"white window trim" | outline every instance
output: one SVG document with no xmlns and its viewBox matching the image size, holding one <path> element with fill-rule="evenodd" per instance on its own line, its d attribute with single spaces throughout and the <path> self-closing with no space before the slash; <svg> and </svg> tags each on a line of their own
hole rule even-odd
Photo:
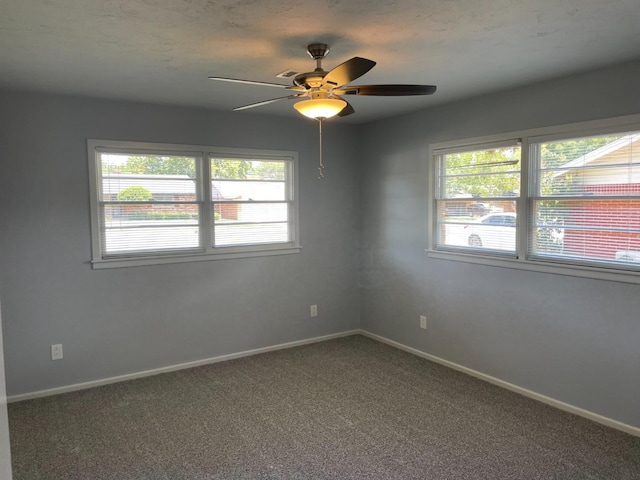
<svg viewBox="0 0 640 480">
<path fill-rule="evenodd" d="M 640 130 L 640 114 L 631 115 L 583 122 L 509 132 L 501 134 L 435 143 L 429 146 L 428 168 L 429 204 L 427 211 L 427 236 L 429 244 L 425 251 L 430 258 L 484 265 L 587 278 L 592 278 L 627 283 L 640 284 L 640 272 L 624 270 L 624 267 L 610 267 L 560 263 L 539 259 L 528 259 L 526 249 L 528 231 L 530 227 L 529 213 L 530 209 L 530 179 L 529 144 L 544 141 L 559 140 L 572 136 L 588 136 L 604 134 L 627 130 Z M 516 258 L 507 258 L 497 255 L 457 251 L 445 249 L 435 249 L 435 228 L 436 216 L 435 209 L 436 173 L 435 156 L 447 151 L 459 151 L 489 144 L 498 144 L 509 141 L 515 138 L 521 138 L 521 189 L 519 207 L 517 212 L 518 218 L 523 218 L 525 227 L 518 229 L 516 243 Z"/>
<path fill-rule="evenodd" d="M 293 151 L 268 150 L 207 146 L 92 139 L 87 139 L 88 155 L 92 253 L 92 269 L 102 269 L 191 262 L 293 254 L 301 252 L 299 232 L 298 153 Z M 226 156 L 234 158 L 252 158 L 290 161 L 293 166 L 289 183 L 291 202 L 290 210 L 293 241 L 282 244 L 268 244 L 222 247 L 213 247 L 205 242 L 204 251 L 184 253 L 179 252 L 104 259 L 102 255 L 102 240 L 101 236 L 99 194 L 101 180 L 97 166 L 97 155 L 106 150 L 113 152 L 120 151 L 124 153 L 130 153 L 135 151 L 194 156 L 200 159 L 199 166 L 201 173 L 198 188 L 203 189 L 203 197 L 205 204 L 210 197 L 209 159 L 216 156 Z M 210 231 L 211 221 L 206 214 L 202 216 L 201 227 L 205 231 Z"/>
</svg>

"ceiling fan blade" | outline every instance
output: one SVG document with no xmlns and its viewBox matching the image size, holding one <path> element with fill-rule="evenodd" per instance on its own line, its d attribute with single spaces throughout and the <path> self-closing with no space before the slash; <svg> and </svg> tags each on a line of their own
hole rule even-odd
<svg viewBox="0 0 640 480">
<path fill-rule="evenodd" d="M 284 85 L 275 83 L 247 80 L 231 78 L 223 77 L 218 77 L 212 76 L 208 79 L 226 82 L 246 84 L 253 85 L 267 86 L 288 89 L 295 88 L 288 85 Z"/>
<path fill-rule="evenodd" d="M 376 65 L 376 62 L 371 60 L 359 57 L 354 57 L 339 65 L 327 73 L 324 77 L 322 83 L 323 87 L 327 85 L 333 88 L 340 87 L 358 78 L 366 73 Z"/>
<path fill-rule="evenodd" d="M 292 99 L 301 97 L 306 95 L 302 94 L 297 94 L 281 97 L 275 98 L 246 105 L 234 108 L 233 110 L 236 111 L 253 108 L 265 105 L 286 99 Z"/>
<path fill-rule="evenodd" d="M 350 105 L 347 101 L 347 105 L 336 115 L 339 117 L 344 117 L 352 114 L 356 112 L 355 111 L 351 104 Z"/>
<path fill-rule="evenodd" d="M 396 84 L 389 84 L 385 85 L 373 85 L 351 86 L 346 87 L 334 92 L 339 95 L 357 95 L 380 96 L 402 96 L 425 95 L 432 95 L 436 90 L 436 86 L 430 85 L 418 85 Z"/>
</svg>

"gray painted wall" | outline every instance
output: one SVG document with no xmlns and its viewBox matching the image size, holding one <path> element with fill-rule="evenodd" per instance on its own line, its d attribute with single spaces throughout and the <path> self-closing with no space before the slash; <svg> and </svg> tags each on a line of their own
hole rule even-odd
<svg viewBox="0 0 640 480">
<path fill-rule="evenodd" d="M 0 93 L 0 225 L 0 290 L 2 294 L 8 393 L 12 395 L 82 382 L 361 327 L 372 332 L 504 380 L 634 426 L 639 426 L 640 362 L 639 286 L 621 283 L 505 269 L 426 258 L 428 143 L 640 112 L 640 63 L 632 63 L 592 73 L 474 99 L 359 127 L 328 122 L 325 133 L 326 181 L 316 181 L 317 133 L 315 124 L 302 120 L 11 92 Z M 90 249 L 86 138 L 99 138 L 293 150 L 300 151 L 301 233 L 303 252 L 297 255 L 94 271 L 89 267 Z M 49 345 L 62 342 L 66 351 L 63 362 L 49 360 Z M 418 329 L 418 315 L 427 314 L 430 324 L 427 333 Z M 310 304 L 318 303 L 321 316 L 315 321 L 308 318 Z"/>
<path fill-rule="evenodd" d="M 11 92 L 0 92 L 0 130 L 0 290 L 2 294 L 8 395 L 13 395 L 104 378 L 359 328 L 357 221 L 359 202 L 356 127 L 333 124 L 324 125 L 325 181 L 316 180 L 318 155 L 317 124 L 311 120 L 275 118 L 241 113 L 218 113 L 202 110 Z M 105 270 L 91 270 L 87 149 L 86 138 L 195 144 L 299 151 L 301 254 Z M 50 361 L 50 344 L 64 345 L 64 360 Z M 318 304 L 319 318 L 309 319 L 309 305 Z"/>
<path fill-rule="evenodd" d="M 640 428 L 640 286 L 636 285 L 508 269 L 427 258 L 428 165 L 428 147 L 430 143 L 622 115 L 640 113 L 640 62 L 621 66 L 436 108 L 368 125 L 364 136 L 362 164 L 361 284 L 362 298 L 362 325 L 364 329 L 525 388 Z M 427 314 L 429 330 L 419 330 L 419 314 Z"/>
</svg>

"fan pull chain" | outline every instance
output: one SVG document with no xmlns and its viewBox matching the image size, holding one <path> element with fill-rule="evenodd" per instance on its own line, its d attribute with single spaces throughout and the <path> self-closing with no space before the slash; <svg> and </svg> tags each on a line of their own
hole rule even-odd
<svg viewBox="0 0 640 480">
<path fill-rule="evenodd" d="M 321 179 L 320 180 L 324 179 L 324 175 L 323 172 L 324 166 L 322 158 L 322 120 L 324 119 L 320 118 L 322 117 L 318 118 L 319 128 L 319 163 L 318 172 L 319 170 L 318 179 Z"/>
</svg>

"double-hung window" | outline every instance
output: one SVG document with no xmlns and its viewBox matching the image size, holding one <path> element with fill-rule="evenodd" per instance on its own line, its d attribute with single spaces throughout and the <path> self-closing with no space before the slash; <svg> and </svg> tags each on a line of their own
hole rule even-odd
<svg viewBox="0 0 640 480">
<path fill-rule="evenodd" d="M 88 140 L 91 198 L 93 262 L 94 268 L 124 266 L 291 253 L 299 252 L 296 175 L 297 157 L 296 152 L 264 151 L 195 146 Z"/>
<path fill-rule="evenodd" d="M 432 145 L 433 175 L 433 194 L 430 254 L 436 257 L 583 276 L 593 276 L 640 283 L 640 115 L 621 118 L 528 130 L 493 137 Z"/>
<path fill-rule="evenodd" d="M 529 233 L 528 258 L 568 263 L 609 266 L 618 268 L 640 267 L 640 131 L 571 138 L 531 139 L 531 211 L 532 221 Z"/>
<path fill-rule="evenodd" d="M 488 252 L 504 256 L 516 256 L 517 236 L 516 238 L 517 213 L 520 197 L 521 158 L 519 141 L 515 139 L 500 143 L 460 147 L 435 151 L 436 168 L 436 195 L 435 200 L 436 222 L 436 248 L 455 251 Z"/>
</svg>

